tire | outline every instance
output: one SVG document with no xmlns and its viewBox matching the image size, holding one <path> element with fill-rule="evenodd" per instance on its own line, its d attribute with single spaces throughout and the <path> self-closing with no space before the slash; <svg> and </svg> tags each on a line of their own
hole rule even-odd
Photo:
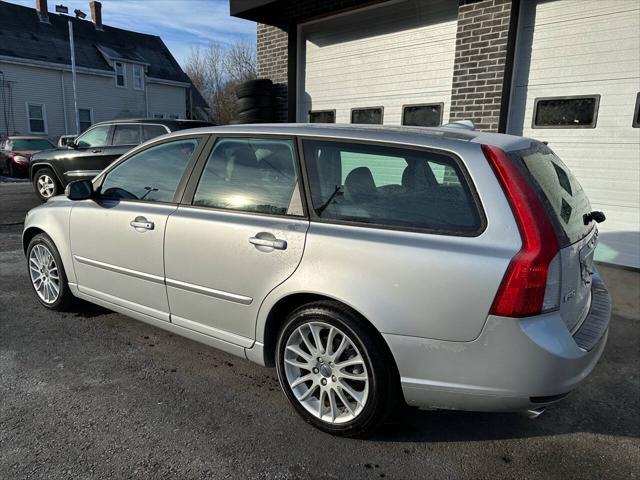
<svg viewBox="0 0 640 480">
<path fill-rule="evenodd" d="M 34 173 L 32 182 L 36 193 L 41 201 L 45 202 L 50 198 L 61 193 L 62 189 L 53 171 L 47 167 L 39 169 Z"/>
<path fill-rule="evenodd" d="M 399 402 L 399 382 L 394 361 L 381 337 L 374 332 L 353 312 L 336 302 L 323 301 L 308 304 L 297 309 L 288 316 L 280 332 L 276 348 L 276 368 L 281 387 L 294 408 L 308 423 L 325 432 L 342 436 L 360 436 L 370 433 L 383 423 Z M 332 335 L 332 348 L 327 347 L 328 336 Z M 347 346 L 339 351 L 344 338 Z M 338 367 L 349 360 L 349 365 Z M 321 348 L 317 350 L 318 338 Z M 300 382 L 302 376 L 308 380 Z M 301 335 L 306 335 L 306 343 Z"/>
<path fill-rule="evenodd" d="M 253 109 L 272 108 L 274 107 L 274 98 L 270 96 L 254 96 L 252 97 L 246 97 L 240 98 L 236 101 L 237 111 L 240 113 Z"/>
<path fill-rule="evenodd" d="M 15 170 L 13 165 L 9 162 L 8 165 L 8 177 L 13 178 L 15 178 Z"/>
<path fill-rule="evenodd" d="M 274 88 L 272 80 L 267 79 L 258 79 L 245 82 L 237 87 L 236 94 L 237 98 L 249 97 L 258 96 L 272 96 Z"/>
<path fill-rule="evenodd" d="M 256 123 L 273 122 L 275 119 L 275 110 L 272 108 L 263 108 L 259 109 L 255 109 L 247 110 L 238 114 L 236 119 L 241 121 L 244 123 Z"/>
<path fill-rule="evenodd" d="M 59 311 L 65 311 L 72 305 L 74 298 L 69 288 L 65 271 L 58 250 L 48 235 L 42 233 L 33 237 L 27 248 L 27 271 L 36 296 L 41 304 L 48 309 Z"/>
</svg>

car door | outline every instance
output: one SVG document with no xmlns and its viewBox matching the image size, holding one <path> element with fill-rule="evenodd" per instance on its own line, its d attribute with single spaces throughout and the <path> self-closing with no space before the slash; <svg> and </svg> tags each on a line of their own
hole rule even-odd
<svg viewBox="0 0 640 480">
<path fill-rule="evenodd" d="M 231 343 L 247 347 L 252 345 L 255 337 L 255 322 L 260 304 L 269 292 L 292 275 L 301 260 L 309 222 L 305 216 L 298 183 L 298 163 L 294 142 L 290 139 L 227 137 L 217 139 L 209 155 L 203 156 L 191 179 L 183 201 L 169 218 L 165 238 L 165 265 L 167 290 L 172 322 Z"/>
<path fill-rule="evenodd" d="M 164 281 L 163 243 L 167 218 L 177 207 L 177 200 L 182 194 L 188 173 L 202 146 L 203 137 L 197 136 L 170 139 L 154 144 L 127 157 L 96 179 L 95 185 L 97 192 L 95 198 L 75 203 L 71 212 L 70 225 L 71 250 L 79 291 L 158 319 L 169 321 L 169 312 Z"/>
</svg>

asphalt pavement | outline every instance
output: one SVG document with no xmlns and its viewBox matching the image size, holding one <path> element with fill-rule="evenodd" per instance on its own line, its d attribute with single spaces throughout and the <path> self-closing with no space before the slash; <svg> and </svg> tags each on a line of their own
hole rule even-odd
<svg viewBox="0 0 640 480">
<path fill-rule="evenodd" d="M 534 420 L 514 414 L 400 411 L 396 420 L 368 439 L 339 439 L 313 429 L 297 416 L 280 390 L 274 370 L 268 369 L 103 309 L 84 304 L 71 313 L 49 312 L 38 304 L 28 281 L 20 237 L 24 213 L 39 203 L 29 184 L 0 183 L 0 479 L 29 478 L 56 479 L 60 478 L 309 479 L 437 479 L 511 479 L 640 478 L 640 273 L 601 267 L 615 303 L 607 348 L 595 371 L 576 392 Z"/>
</svg>

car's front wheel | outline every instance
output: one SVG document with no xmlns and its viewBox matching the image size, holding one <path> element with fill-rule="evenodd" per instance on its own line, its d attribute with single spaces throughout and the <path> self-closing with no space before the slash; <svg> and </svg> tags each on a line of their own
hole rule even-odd
<svg viewBox="0 0 640 480">
<path fill-rule="evenodd" d="M 28 273 L 34 290 L 40 303 L 47 308 L 54 310 L 66 310 L 72 303 L 74 298 L 68 287 L 66 274 L 58 251 L 50 237 L 45 234 L 38 234 L 30 241 L 27 250 Z"/>
<path fill-rule="evenodd" d="M 277 372 L 283 390 L 298 413 L 308 422 L 322 430 L 334 434 L 348 436 L 362 435 L 371 431 L 382 423 L 397 403 L 398 395 L 395 364 L 378 337 L 352 311 L 334 302 L 316 302 L 299 308 L 290 314 L 281 330 L 277 345 Z"/>
<path fill-rule="evenodd" d="M 36 193 L 41 200 L 45 201 L 61 192 L 61 188 L 53 172 L 50 168 L 41 168 L 34 173 L 33 180 L 33 185 Z"/>
</svg>

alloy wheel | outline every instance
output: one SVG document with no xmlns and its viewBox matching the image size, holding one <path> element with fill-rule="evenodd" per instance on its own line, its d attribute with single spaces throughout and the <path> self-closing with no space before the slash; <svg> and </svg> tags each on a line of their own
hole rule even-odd
<svg viewBox="0 0 640 480">
<path fill-rule="evenodd" d="M 43 174 L 38 177 L 37 184 L 38 190 L 43 198 L 50 198 L 55 190 L 55 185 L 54 181 L 48 174 Z"/>
<path fill-rule="evenodd" d="M 47 304 L 53 304 L 59 298 L 61 286 L 59 271 L 54 256 L 47 246 L 43 244 L 37 244 L 31 250 L 29 256 L 29 271 L 33 287 L 41 300 Z"/>
<path fill-rule="evenodd" d="M 370 380 L 365 361 L 353 340 L 342 330 L 332 325 L 322 322 L 313 321 L 302 324 L 293 331 L 287 340 L 284 352 L 284 368 L 286 380 L 297 401 L 311 414 L 322 421 L 332 424 L 346 423 L 355 419 L 365 407 L 368 397 Z"/>
</svg>

